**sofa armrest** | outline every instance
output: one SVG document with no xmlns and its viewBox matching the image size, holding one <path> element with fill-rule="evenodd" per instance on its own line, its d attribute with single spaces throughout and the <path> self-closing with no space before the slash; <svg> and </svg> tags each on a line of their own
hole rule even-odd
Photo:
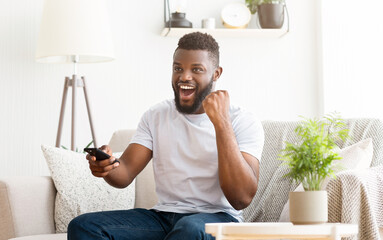
<svg viewBox="0 0 383 240">
<path fill-rule="evenodd" d="M 29 235 L 55 233 L 54 216 L 54 208 L 56 191 L 51 177 L 45 176 L 33 176 L 29 177 L 6 177 L 0 178 L 0 210 L 1 214 L 0 223 L 0 240 Z"/>
<path fill-rule="evenodd" d="M 383 228 L 383 205 L 381 199 L 383 199 L 383 190 L 381 187 L 383 184 L 383 165 L 371 168 L 360 171 L 352 170 L 342 172 L 338 174 L 336 179 L 332 179 L 327 186 L 329 207 L 328 218 L 329 222 L 337 222 L 358 224 L 359 228 L 358 239 L 380 239 L 379 228 Z"/>
</svg>

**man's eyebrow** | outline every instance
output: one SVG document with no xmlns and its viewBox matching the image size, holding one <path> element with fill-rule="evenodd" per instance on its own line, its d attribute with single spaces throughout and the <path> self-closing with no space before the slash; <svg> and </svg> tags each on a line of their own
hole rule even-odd
<svg viewBox="0 0 383 240">
<path fill-rule="evenodd" d="M 204 67 L 204 65 L 200 63 L 195 63 L 190 65 L 195 66 L 200 66 Z M 173 65 L 182 66 L 182 64 L 177 62 L 173 62 Z"/>
</svg>

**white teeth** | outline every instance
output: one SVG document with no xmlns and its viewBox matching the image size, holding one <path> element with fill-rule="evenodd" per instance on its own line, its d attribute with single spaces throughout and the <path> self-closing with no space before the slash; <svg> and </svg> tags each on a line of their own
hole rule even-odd
<svg viewBox="0 0 383 240">
<path fill-rule="evenodd" d="M 183 89 L 194 89 L 194 87 L 190 86 L 181 85 L 180 88 Z"/>
</svg>

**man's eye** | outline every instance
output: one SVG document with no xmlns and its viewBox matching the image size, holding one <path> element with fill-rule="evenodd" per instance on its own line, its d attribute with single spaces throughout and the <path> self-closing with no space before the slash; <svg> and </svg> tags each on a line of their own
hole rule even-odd
<svg viewBox="0 0 383 240">
<path fill-rule="evenodd" d="M 196 72 L 203 72 L 203 69 L 201 68 L 194 68 L 193 71 Z"/>
<path fill-rule="evenodd" d="M 174 67 L 173 70 L 174 72 L 178 72 L 182 71 L 182 68 L 178 67 Z"/>
</svg>

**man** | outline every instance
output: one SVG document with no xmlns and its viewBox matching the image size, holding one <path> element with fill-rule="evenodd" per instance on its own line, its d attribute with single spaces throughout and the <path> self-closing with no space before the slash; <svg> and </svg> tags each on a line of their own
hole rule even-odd
<svg viewBox="0 0 383 240">
<path fill-rule="evenodd" d="M 207 239 L 215 239 L 210 235 L 206 234 L 204 230 L 205 223 L 214 222 L 237 222 L 242 220 L 241 210 L 249 205 L 257 191 L 259 165 L 264 139 L 262 126 L 251 114 L 230 105 L 228 91 L 213 91 L 216 83 L 222 73 L 222 69 L 219 65 L 219 45 L 210 35 L 197 32 L 185 35 L 179 40 L 178 47 L 174 52 L 172 82 L 175 99 L 162 102 L 149 109 L 143 116 L 138 126 L 136 134 L 118 162 L 114 163 L 115 157 L 102 161 L 95 161 L 95 157 L 87 156 L 92 174 L 97 177 L 103 177 L 110 185 L 120 188 L 127 187 L 152 159 L 156 184 L 156 190 L 159 200 L 158 204 L 149 210 L 137 209 L 84 214 L 71 221 L 68 228 L 68 239 L 156 239 L 160 240 Z M 111 150 L 107 145 L 101 148 L 111 155 Z"/>
</svg>

